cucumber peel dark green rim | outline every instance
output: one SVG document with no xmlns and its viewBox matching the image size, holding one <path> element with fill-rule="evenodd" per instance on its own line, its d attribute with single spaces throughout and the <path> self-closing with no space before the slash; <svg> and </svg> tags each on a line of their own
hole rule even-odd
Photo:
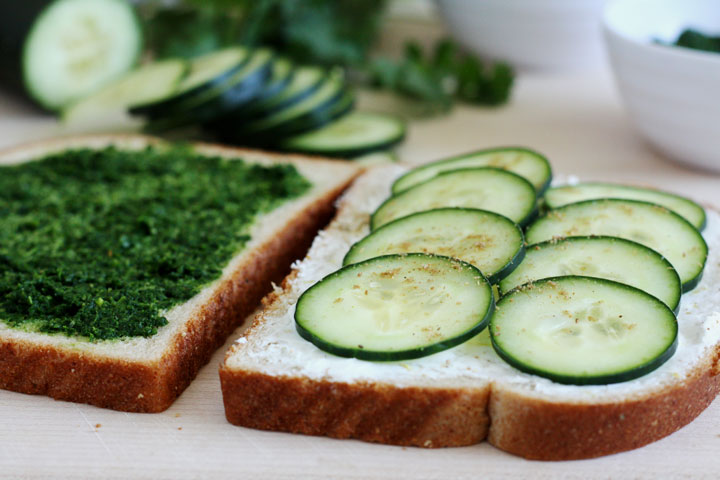
<svg viewBox="0 0 720 480">
<path fill-rule="evenodd" d="M 397 186 L 401 180 L 415 172 L 475 156 L 503 152 L 516 151 L 528 154 L 538 159 L 543 163 L 547 173 L 547 178 L 540 184 L 536 186 L 528 180 L 536 191 L 537 198 L 541 196 L 550 185 L 553 177 L 552 168 L 547 158 L 540 153 L 527 147 L 511 146 L 502 146 L 474 151 L 424 164 L 413 169 L 395 180 L 391 188 L 393 195 L 401 193 L 411 187 L 401 190 Z M 480 164 L 477 168 L 483 168 Z M 500 167 L 495 167 L 487 166 L 493 168 L 498 168 Z M 473 168 L 471 167 L 461 167 L 464 168 Z M 510 171 L 506 169 L 499 168 L 505 170 Z"/>
<path fill-rule="evenodd" d="M 677 298 L 673 305 L 668 305 L 674 314 L 678 315 L 680 307 L 680 301 L 682 294 L 682 284 L 679 276 L 677 272 L 670 262 L 660 253 L 638 242 L 624 238 L 605 235 L 585 235 L 581 236 L 575 236 L 549 240 L 528 245 L 525 248 L 526 252 L 535 248 L 541 248 L 558 244 L 559 243 L 592 240 L 608 240 L 614 242 L 626 244 L 635 248 L 646 252 L 650 255 L 655 257 L 666 266 L 667 270 L 673 272 L 674 276 L 677 280 L 678 292 Z M 503 296 L 522 285 L 515 287 L 507 292 L 503 292 L 501 285 L 498 285 L 498 292 Z M 589 275 L 582 275 L 591 278 L 604 278 L 602 277 L 596 277 Z M 542 279 L 536 279 L 531 282 L 534 283 Z"/>
<path fill-rule="evenodd" d="M 645 191 L 667 197 L 671 197 L 691 206 L 700 213 L 697 226 L 688 218 L 668 206 L 660 205 L 682 216 L 692 224 L 696 228 L 700 231 L 703 231 L 707 223 L 707 217 L 705 209 L 701 205 L 687 197 L 663 190 L 648 187 L 644 187 L 606 182 L 583 182 L 573 185 L 568 184 L 564 185 L 553 186 L 553 190 L 571 187 L 575 188 L 585 186 L 603 186 L 633 191 Z M 543 205 L 549 209 L 559 208 L 565 205 L 555 206 L 548 205 L 547 198 Z M 621 196 L 616 197 L 601 197 L 606 198 L 626 199 Z M 647 200 L 637 200 L 640 201 L 649 201 Z"/>
<path fill-rule="evenodd" d="M 391 148 L 403 141 L 406 135 L 406 125 L 404 121 L 397 116 L 384 113 L 381 114 L 372 112 L 362 111 L 354 113 L 362 115 L 382 115 L 386 119 L 395 123 L 398 129 L 398 134 L 391 138 L 360 146 L 334 147 L 309 147 L 295 141 L 295 137 L 288 138 L 281 145 L 284 150 L 293 151 L 300 151 L 305 153 L 335 157 L 355 157 Z M 345 117 L 341 117 L 336 119 L 330 124 L 323 127 L 331 127 L 334 122 L 339 122 L 343 121 Z M 318 130 L 311 133 L 323 134 L 322 130 Z"/>
<path fill-rule="evenodd" d="M 392 195 L 380 204 L 370 217 L 370 229 L 373 231 L 381 226 L 376 226 L 377 213 L 388 203 L 404 196 L 416 189 L 436 180 L 442 176 L 456 174 L 459 172 L 478 171 L 490 171 L 513 177 L 521 183 L 527 184 L 534 192 L 535 189 L 530 181 L 523 177 L 513 172 L 501 168 L 484 166 L 486 167 L 476 167 L 462 168 L 444 171 L 422 182 L 420 182 L 396 194 Z M 536 200 L 532 207 L 520 221 L 516 222 L 520 227 L 525 227 L 535 220 L 538 214 L 538 205 Z M 465 208 L 476 208 L 474 207 L 462 207 Z M 438 209 L 444 207 L 434 207 Z"/>
<path fill-rule="evenodd" d="M 352 245 L 346 254 L 343 259 L 343 266 L 347 266 L 349 258 L 355 248 L 359 247 L 368 239 L 373 236 L 390 228 L 395 228 L 399 225 L 413 219 L 424 216 L 431 213 L 450 212 L 462 212 L 477 213 L 489 216 L 513 226 L 519 234 L 521 242 L 520 246 L 512 258 L 511 258 L 500 268 L 496 271 L 491 273 L 482 272 L 491 284 L 495 284 L 508 275 L 521 263 L 526 254 L 526 250 L 522 228 L 517 224 L 503 215 L 491 211 L 480 209 L 461 207 L 444 207 L 414 213 L 407 216 L 398 218 L 379 227 Z M 457 259 L 470 263 L 465 260 Z"/>
<path fill-rule="evenodd" d="M 632 291 L 663 307 L 674 320 L 674 339 L 661 354 L 647 361 L 628 370 L 601 375 L 587 376 L 580 376 L 557 374 L 528 364 L 505 352 L 496 340 L 493 331 L 493 317 L 490 322 L 489 328 L 491 343 L 495 351 L 502 359 L 515 368 L 523 372 L 543 377 L 557 383 L 582 386 L 587 385 L 605 385 L 633 380 L 654 371 L 672 357 L 678 348 L 678 323 L 675 315 L 666 304 L 650 294 L 632 286 L 610 280 L 595 277 L 573 276 L 557 276 L 531 282 L 535 285 L 553 282 L 561 282 L 577 279 L 586 279 L 602 284 L 606 284 Z M 513 301 L 512 295 L 523 290 L 529 284 L 524 284 L 513 289 L 500 299 L 497 303 L 497 308 L 502 308 L 503 303 Z"/>
<path fill-rule="evenodd" d="M 225 112 L 241 107 L 245 104 L 251 102 L 257 93 L 261 91 L 264 83 L 270 71 L 270 63 L 265 63 L 250 71 L 235 83 L 231 85 L 226 85 L 226 90 L 207 90 L 189 101 L 180 105 L 182 109 L 159 116 L 147 122 L 143 131 L 157 133 L 207 120 Z"/>
<path fill-rule="evenodd" d="M 250 60 L 254 52 L 240 47 L 228 47 L 231 49 L 237 49 L 246 50 L 245 53 L 236 64 L 216 76 L 201 84 L 184 91 L 171 93 L 168 97 L 147 104 L 134 106 L 130 108 L 130 113 L 134 115 L 145 116 L 157 116 L 162 115 L 165 111 L 174 109 L 186 101 L 207 90 L 216 88 L 223 84 L 244 67 Z M 192 61 L 189 61 L 186 70 L 185 77 L 190 74 L 192 67 Z M 181 78 L 178 86 L 183 79 Z"/>
<path fill-rule="evenodd" d="M 342 357 L 384 362 L 415 359 L 420 358 L 449 349 L 470 340 L 488 326 L 495 308 L 495 301 L 491 286 L 486 277 L 474 266 L 466 262 L 445 256 L 417 253 L 398 254 L 376 257 L 343 267 L 324 277 L 302 293 L 297 302 L 294 315 L 296 330 L 301 337 L 327 353 Z M 369 264 L 386 260 L 400 258 L 418 258 L 437 259 L 448 262 L 458 264 L 471 271 L 481 279 L 488 290 L 488 308 L 481 315 L 473 327 L 460 334 L 435 343 L 400 351 L 379 351 L 339 346 L 328 342 L 304 327 L 298 317 L 298 313 L 301 309 L 303 298 L 307 299 L 308 293 L 326 281 L 333 278 L 361 268 Z"/>
<path fill-rule="evenodd" d="M 248 132 L 241 129 L 237 132 L 227 129 L 217 130 L 221 137 L 231 142 L 237 142 L 270 147 L 275 146 L 278 140 L 288 135 L 301 134 L 323 126 L 350 112 L 355 106 L 355 98 L 352 92 L 346 91 L 343 96 L 339 98 L 332 104 L 306 112 L 299 116 L 266 129 Z"/>
<path fill-rule="evenodd" d="M 250 101 L 259 93 L 270 74 L 273 60 L 273 56 L 268 50 L 258 50 L 249 55 L 250 60 L 223 82 L 213 87 L 205 89 L 189 98 L 155 114 L 149 116 L 149 120 L 146 127 L 146 131 L 163 131 L 165 125 L 169 125 L 169 128 L 200 122 L 213 117 L 224 110 L 230 110 Z M 253 67 L 253 63 L 259 59 L 260 63 Z"/>
<path fill-rule="evenodd" d="M 631 203 L 662 210 L 675 219 L 689 228 L 695 235 L 702 247 L 703 261 L 697 274 L 692 278 L 681 284 L 683 293 L 690 291 L 696 287 L 702 279 L 708 255 L 708 247 L 706 242 L 699 230 L 686 219 L 680 215 L 664 206 L 645 201 L 614 198 L 599 198 L 597 199 L 590 199 L 564 205 L 560 207 L 547 211 L 534 222 L 526 228 L 526 238 L 528 237 L 535 223 L 542 221 L 549 216 L 556 215 L 563 210 L 596 203 Z M 566 237 L 558 237 L 558 239 L 565 238 L 572 238 L 571 235 Z M 662 253 L 658 252 L 659 254 L 667 259 Z M 605 236 L 614 236 L 610 235 L 605 234 Z M 646 245 L 644 246 L 652 248 Z"/>
<path fill-rule="evenodd" d="M 297 103 L 303 100 L 317 91 L 324 83 L 330 74 L 331 70 L 326 71 L 318 67 L 294 67 L 291 82 L 286 85 L 286 88 L 292 87 L 292 83 L 299 74 L 296 72 L 300 69 L 312 69 L 315 77 L 309 85 L 286 98 L 282 99 L 276 98 L 284 94 L 285 88 L 279 90 L 272 95 L 258 99 L 257 105 L 253 103 L 249 118 L 254 120 L 258 118 L 276 113 Z"/>
</svg>

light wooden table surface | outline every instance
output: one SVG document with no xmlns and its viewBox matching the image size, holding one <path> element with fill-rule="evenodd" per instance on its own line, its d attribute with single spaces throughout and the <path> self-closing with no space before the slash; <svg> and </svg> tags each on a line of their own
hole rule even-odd
<svg viewBox="0 0 720 480">
<path fill-rule="evenodd" d="M 433 450 L 396 447 L 250 430 L 231 426 L 224 418 L 217 371 L 224 347 L 169 410 L 160 414 L 128 414 L 0 390 L 0 475 L 15 478 L 290 478 L 374 478 L 397 479 L 443 478 L 718 478 L 720 474 L 720 401 L 716 401 L 694 422 L 669 437 L 641 449 L 594 460 L 553 463 L 532 462 L 513 457 L 486 444 L 464 448 Z M 652 184 L 692 196 L 698 200 L 720 205 L 720 177 L 671 163 L 649 149 L 632 131 L 607 71 L 558 76 L 525 75 L 519 78 L 511 106 L 497 110 L 458 108 L 450 116 L 412 123 L 407 141 L 398 152 L 406 162 L 422 162 L 473 149 L 501 145 L 527 145 L 547 154 L 557 173 L 574 174 L 584 179 L 619 180 Z M 0 148 L 56 133 L 54 122 L 0 95 Z"/>
</svg>

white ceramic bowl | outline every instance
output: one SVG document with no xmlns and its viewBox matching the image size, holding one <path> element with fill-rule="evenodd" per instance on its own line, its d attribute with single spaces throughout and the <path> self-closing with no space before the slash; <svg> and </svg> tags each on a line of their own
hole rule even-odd
<svg viewBox="0 0 720 480">
<path fill-rule="evenodd" d="M 703 168 L 720 171 L 720 54 L 660 45 L 654 41 L 673 42 L 685 28 L 692 27 L 709 33 L 720 34 L 720 0 L 614 0 L 608 4 L 604 14 L 604 30 L 608 52 L 620 92 L 629 113 L 641 134 L 659 149 L 674 159 Z"/>
<path fill-rule="evenodd" d="M 601 25 L 602 11 L 605 0 L 436 0 L 440 11 L 447 23 L 451 34 L 466 48 L 486 58 L 508 61 L 512 65 L 523 69 L 560 70 L 575 69 L 601 65 L 603 60 Z"/>
</svg>

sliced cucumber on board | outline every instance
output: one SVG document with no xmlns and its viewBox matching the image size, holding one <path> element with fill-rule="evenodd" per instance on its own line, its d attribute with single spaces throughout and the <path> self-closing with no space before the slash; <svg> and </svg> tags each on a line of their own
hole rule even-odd
<svg viewBox="0 0 720 480">
<path fill-rule="evenodd" d="M 258 50 L 252 54 L 249 60 L 224 81 L 204 90 L 193 96 L 188 97 L 185 101 L 176 103 L 173 107 L 156 116 L 152 116 L 146 127 L 146 131 L 159 132 L 180 127 L 209 121 L 219 117 L 250 102 L 262 89 L 271 72 L 273 55 L 269 50 Z"/>
<path fill-rule="evenodd" d="M 319 88 L 303 99 L 284 108 L 248 122 L 241 125 L 243 133 L 251 135 L 260 132 L 267 132 L 276 129 L 282 129 L 284 125 L 312 112 L 330 108 L 343 97 L 346 92 L 343 76 L 338 72 L 327 77 L 323 83 Z"/>
<path fill-rule="evenodd" d="M 518 147 L 502 147 L 478 151 L 430 163 L 414 169 L 396 180 L 392 187 L 393 194 L 397 194 L 411 187 L 427 180 L 443 172 L 457 169 L 489 166 L 507 170 L 517 174 L 528 180 L 535 188 L 540 196 L 550 183 L 552 176 L 552 171 L 548 160 L 542 155 L 532 150 Z"/>
<path fill-rule="evenodd" d="M 676 350 L 678 326 L 675 315 L 664 303 L 648 293 L 627 285 L 599 278 L 565 276 L 540 280 L 515 289 L 500 300 L 490 323 L 490 333 L 493 346 L 499 356 L 521 371 L 542 376 L 559 383 L 583 385 L 616 383 L 631 380 L 656 369 L 670 358 Z"/>
<path fill-rule="evenodd" d="M 493 283 L 511 272 L 521 262 L 525 252 L 523 235 L 519 226 L 505 217 L 492 212 L 482 210 L 458 208 L 443 208 L 416 213 L 385 224 L 353 245 L 343 260 L 343 265 L 355 263 L 371 258 L 389 254 L 416 253 L 430 253 L 456 258 L 474 265 Z"/>
<path fill-rule="evenodd" d="M 452 258 L 422 254 L 382 256 L 347 266 L 325 277 L 302 294 L 296 305 L 295 320 L 298 333 L 321 349 L 336 355 L 371 360 L 385 361 L 402 360 L 422 357 L 450 348 L 471 338 L 486 327 L 494 307 L 494 301 L 491 286 L 476 267 Z"/>
<path fill-rule="evenodd" d="M 683 291 L 687 291 L 696 286 L 702 275 L 708 252 L 707 246 L 702 236 L 695 227 L 682 217 L 664 207 L 655 204 L 633 200 L 609 199 L 599 199 L 569 204 L 550 211 L 531 225 L 526 232 L 526 241 L 531 244 L 566 237 L 594 235 L 615 236 L 638 242 L 658 252 L 670 262 L 677 272 L 683 285 Z"/>
<path fill-rule="evenodd" d="M 572 237 L 562 240 L 552 240 L 528 246 L 522 263 L 499 283 L 500 292 L 505 293 L 523 284 L 550 277 L 573 275 L 596 277 L 615 281 L 636 287 L 654 296 L 664 302 L 672 311 L 677 312 L 682 291 L 680 279 L 677 273 L 670 263 L 658 253 L 638 243 L 620 238 L 598 236 L 594 237 Z"/>
<path fill-rule="evenodd" d="M 71 105 L 63 111 L 62 117 L 64 122 L 69 125 L 82 124 L 87 125 L 110 122 L 127 117 L 127 111 L 130 106 L 153 101 L 167 96 L 176 90 L 178 83 L 187 71 L 187 62 L 177 59 L 173 59 L 148 64 L 126 74 L 103 87 L 94 93 Z"/>
<path fill-rule="evenodd" d="M 292 77 L 289 83 L 283 88 L 273 94 L 266 97 L 260 98 L 257 104 L 252 106 L 251 112 L 259 116 L 269 114 L 288 107 L 310 95 L 324 83 L 327 75 L 327 71 L 320 68 L 301 66 L 294 69 Z"/>
<path fill-rule="evenodd" d="M 295 72 L 292 62 L 284 58 L 274 58 L 271 70 L 270 77 L 260 93 L 253 99 L 253 102 L 262 102 L 263 100 L 271 98 L 279 93 L 289 86 L 293 79 Z"/>
<path fill-rule="evenodd" d="M 706 221 L 706 215 L 704 209 L 698 204 L 687 198 L 659 190 L 607 183 L 592 182 L 573 185 L 566 185 L 550 188 L 545 193 L 545 205 L 550 208 L 556 208 L 568 204 L 586 200 L 604 198 L 615 198 L 646 201 L 664 206 L 685 218 L 699 230 L 704 228 Z"/>
<path fill-rule="evenodd" d="M 406 129 L 403 121 L 397 117 L 386 114 L 357 111 L 344 116 L 320 129 L 286 139 L 280 146 L 286 150 L 338 157 L 351 157 L 390 148 L 404 139 Z"/>
<path fill-rule="evenodd" d="M 279 139 L 273 137 L 278 135 L 284 138 L 287 136 L 300 134 L 320 128 L 348 114 L 353 110 L 355 102 L 355 96 L 353 92 L 349 91 L 345 91 L 342 96 L 333 102 L 322 106 L 318 108 L 312 109 L 303 114 L 290 119 L 275 127 L 258 133 L 266 138 L 269 136 L 274 146 Z"/>
<path fill-rule="evenodd" d="M 138 58 L 143 44 L 141 27 L 132 6 L 124 0 L 57 0 L 52 2 L 36 0 L 24 0 L 15 2 L 7 1 L 0 8 L 0 81 L 27 95 L 45 109 L 56 111 L 82 98 L 130 70 Z"/>
<path fill-rule="evenodd" d="M 143 104 L 135 104 L 130 110 L 131 114 L 154 118 L 166 116 L 184 109 L 183 103 L 194 99 L 209 90 L 216 90 L 247 63 L 252 56 L 247 49 L 240 47 L 233 47 L 204 55 L 190 61 L 187 74 L 172 93 L 163 99 Z"/>
<path fill-rule="evenodd" d="M 371 229 L 374 230 L 391 221 L 417 212 L 445 207 L 459 207 L 483 209 L 503 215 L 516 223 L 523 225 L 530 221 L 536 211 L 536 193 L 532 184 L 522 177 L 506 170 L 490 167 L 453 170 L 444 172 L 397 194 L 385 201 L 371 216 Z"/>
</svg>

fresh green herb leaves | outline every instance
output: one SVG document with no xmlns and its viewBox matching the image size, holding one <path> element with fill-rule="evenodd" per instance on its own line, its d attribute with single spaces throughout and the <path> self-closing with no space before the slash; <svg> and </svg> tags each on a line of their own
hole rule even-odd
<svg viewBox="0 0 720 480">
<path fill-rule="evenodd" d="M 364 62 L 378 32 L 382 13 L 386 0 L 193 0 L 181 9 L 161 9 L 148 14 L 147 28 L 150 46 L 158 58 L 169 56 L 192 57 L 221 47 L 235 44 L 272 46 L 286 56 L 300 63 L 328 65 L 356 65 Z"/>
<path fill-rule="evenodd" d="M 674 45 L 682 47 L 710 52 L 720 53 L 720 35 L 716 36 L 709 35 L 692 29 L 685 29 L 679 36 Z"/>
<path fill-rule="evenodd" d="M 674 42 L 669 42 L 659 39 L 654 39 L 654 43 L 655 43 L 667 46 L 675 46 L 697 50 L 716 53 L 720 53 L 720 35 L 713 36 L 687 27 Z"/>
<path fill-rule="evenodd" d="M 296 197 L 310 188 L 308 183 L 291 165 L 261 166 L 214 157 L 201 157 L 187 149 L 123 151 L 110 148 L 103 150 L 71 150 L 17 166 L 0 168 L 0 320 L 14 327 L 84 337 L 94 340 L 153 335 L 167 321 L 162 312 L 189 299 L 210 282 L 219 277 L 225 264 L 249 241 L 248 229 L 257 214 L 268 211 L 287 199 Z"/>
<path fill-rule="evenodd" d="M 146 23 L 146 40 L 156 58 L 192 58 L 219 49 L 236 42 L 236 25 L 231 17 L 216 14 L 213 10 L 164 9 L 158 11 L 151 16 Z"/>
<path fill-rule="evenodd" d="M 441 111 L 451 107 L 454 99 L 476 104 L 494 106 L 502 104 L 508 100 L 514 78 L 513 69 L 501 62 L 487 67 L 471 54 L 462 53 L 456 44 L 449 40 L 442 40 L 436 45 L 433 54 L 425 56 L 417 43 L 407 43 L 404 57 L 397 62 L 384 57 L 376 58 L 369 67 L 370 83 L 376 87 L 389 89 L 399 94 L 425 102 Z"/>
</svg>

